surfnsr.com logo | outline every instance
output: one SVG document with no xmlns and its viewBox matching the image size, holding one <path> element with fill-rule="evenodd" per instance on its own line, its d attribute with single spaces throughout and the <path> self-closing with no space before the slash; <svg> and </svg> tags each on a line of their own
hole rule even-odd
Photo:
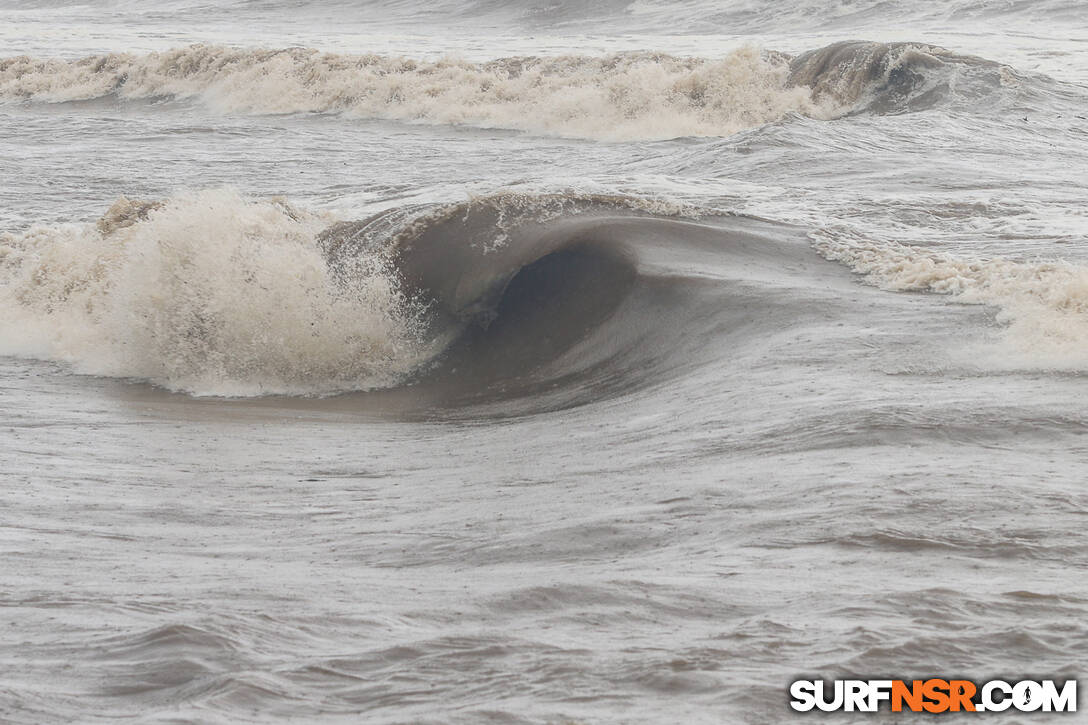
<svg viewBox="0 0 1088 725">
<path fill-rule="evenodd" d="M 1009 710 L 1024 712 L 1075 712 L 1077 708 L 1077 680 L 1067 680 L 1059 686 L 1054 680 L 1007 682 L 999 679 L 977 684 L 968 680 L 932 679 L 924 680 L 836 680 L 832 682 L 817 680 L 797 680 L 790 685 L 790 707 L 799 712 L 818 711 L 876 712 L 886 705 L 893 712 L 940 713 L 947 712 L 1001 712 Z"/>
</svg>

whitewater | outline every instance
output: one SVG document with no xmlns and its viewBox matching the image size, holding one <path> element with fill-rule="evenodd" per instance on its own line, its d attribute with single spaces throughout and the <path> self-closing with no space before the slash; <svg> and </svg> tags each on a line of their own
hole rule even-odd
<svg viewBox="0 0 1088 725">
<path fill-rule="evenodd" d="M 799 2 L 443 2 L 294 0 L 139 3 L 126 0 L 0 2 L 0 552 L 0 722 L 792 723 L 787 691 L 794 679 L 963 677 L 972 680 L 1082 677 L 1088 636 L 1088 491 L 1088 19 L 1078 2 Z"/>
</svg>

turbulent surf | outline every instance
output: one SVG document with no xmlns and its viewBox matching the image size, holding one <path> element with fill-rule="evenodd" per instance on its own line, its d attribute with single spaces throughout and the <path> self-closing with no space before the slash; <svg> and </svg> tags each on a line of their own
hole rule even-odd
<svg viewBox="0 0 1088 725">
<path fill-rule="evenodd" d="M 343 113 L 354 117 L 472 125 L 601 140 L 665 139 L 680 136 L 723 136 L 798 114 L 825 119 L 860 110 L 885 113 L 913 110 L 939 102 L 953 90 L 981 102 L 1017 80 L 1010 68 L 919 43 L 840 43 L 791 58 L 785 54 L 748 47 L 732 51 L 721 59 L 686 58 L 651 52 L 621 53 L 605 56 L 511 57 L 477 63 L 451 58 L 429 61 L 374 55 L 356 56 L 322 53 L 314 49 L 242 50 L 219 46 L 194 46 L 151 55 L 105 54 L 71 61 L 17 57 L 0 60 L 0 97 L 57 103 L 110 96 L 122 99 L 193 98 L 225 112 L 278 113 Z"/>
<path fill-rule="evenodd" d="M 1079 678 L 1088 663 L 1088 544 L 1084 537 L 1088 356 L 1088 18 L 1080 1 L 876 0 L 819 1 L 249 0 L 0 0 L 0 548 L 0 721 L 29 725 L 100 721 L 372 723 L 780 723 L 795 720 L 786 695 L 793 679 L 854 677 Z"/>
</svg>

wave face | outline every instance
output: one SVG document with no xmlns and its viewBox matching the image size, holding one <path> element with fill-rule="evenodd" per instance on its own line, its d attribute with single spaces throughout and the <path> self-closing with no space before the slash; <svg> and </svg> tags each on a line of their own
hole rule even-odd
<svg viewBox="0 0 1088 725">
<path fill-rule="evenodd" d="M 915 43 L 885 43 L 849 41 L 837 43 L 802 54 L 791 61 L 790 84 L 811 88 L 814 98 L 853 113 L 891 114 L 924 110 L 948 103 L 963 105 L 993 104 L 1003 87 L 1016 88 L 1023 82 L 1009 67 L 980 58 L 958 54 L 937 46 Z"/>
<path fill-rule="evenodd" d="M 782 224 L 624 196 L 505 193 L 410 215 L 399 209 L 366 220 L 333 225 L 320 238 L 333 266 L 384 246 L 398 272 L 405 295 L 427 301 L 431 338 L 450 341 L 443 352 L 418 371 L 411 388 L 431 408 L 435 400 L 447 407 L 492 406 L 497 414 L 514 414 L 587 404 L 648 387 L 665 386 L 702 366 L 719 364 L 816 318 L 830 276 L 849 288 L 849 278 L 815 254 L 801 230 Z M 397 228 L 393 235 L 374 231 Z"/>
</svg>

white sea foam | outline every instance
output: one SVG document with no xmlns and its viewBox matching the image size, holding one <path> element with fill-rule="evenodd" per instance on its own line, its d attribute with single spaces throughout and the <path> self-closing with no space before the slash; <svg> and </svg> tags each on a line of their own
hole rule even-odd
<svg viewBox="0 0 1088 725">
<path fill-rule="evenodd" d="M 1060 260 L 1029 262 L 1001 258 L 971 259 L 940 252 L 902 245 L 868 241 L 846 231 L 825 229 L 812 233 L 817 251 L 827 258 L 844 263 L 882 288 L 897 291 L 924 291 L 953 295 L 963 302 L 992 305 L 1000 309 L 996 319 L 1004 325 L 1000 347 L 979 363 L 998 368 L 1032 368 L 1079 371 L 1088 370 L 1088 266 Z"/>
<path fill-rule="evenodd" d="M 248 202 L 229 189 L 180 194 L 162 203 L 135 202 L 122 197 L 98 223 L 35 227 L 23 234 L 0 234 L 0 303 L 5 311 L 0 323 L 0 352 L 68 361 L 80 372 L 147 379 L 171 389 L 212 395 L 321 394 L 394 385 L 427 355 L 418 335 L 422 312 L 404 298 L 382 255 L 361 256 L 349 266 L 330 270 L 314 237 L 330 221 L 274 201 Z"/>
<path fill-rule="evenodd" d="M 196 98 L 221 111 L 258 113 L 341 112 L 359 117 L 504 128 L 551 135 L 608 140 L 626 140 L 727 135 L 796 113 L 822 117 L 831 115 L 831 107 L 813 102 L 809 88 L 788 85 L 789 67 L 784 57 L 747 46 L 718 59 L 679 58 L 659 53 L 639 52 L 603 56 L 517 57 L 476 64 L 451 57 L 431 63 L 400 57 L 321 53 L 312 49 L 245 50 L 199 45 L 148 55 L 107 54 L 70 61 L 21 57 L 0 60 L 0 97 L 53 102 L 95 98 L 113 94 L 129 99 L 157 97 Z"/>
</svg>

